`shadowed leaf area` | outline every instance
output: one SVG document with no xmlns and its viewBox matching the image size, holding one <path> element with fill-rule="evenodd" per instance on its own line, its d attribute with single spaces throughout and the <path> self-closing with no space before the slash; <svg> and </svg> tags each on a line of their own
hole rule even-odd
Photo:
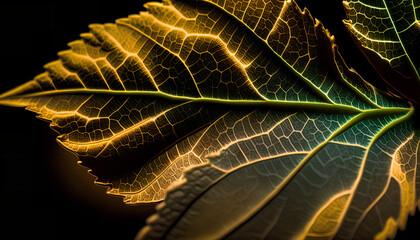
<svg viewBox="0 0 420 240">
<path fill-rule="evenodd" d="M 208 0 L 200 1 L 165 0 L 161 3 L 146 3 L 146 12 L 119 19 L 113 24 L 90 24 L 90 32 L 82 34 L 80 40 L 69 43 L 69 49 L 59 53 L 59 59 L 45 65 L 45 71 L 27 83 L 1 95 L 0 104 L 24 107 L 51 123 L 51 128 L 58 132 L 57 142 L 78 156 L 82 165 L 89 167 L 99 183 L 109 186 L 108 193 L 123 196 L 127 204 L 163 201 L 138 235 L 138 239 L 351 239 L 392 238 L 398 228 L 405 228 L 408 215 L 415 213 L 420 187 L 418 160 L 420 132 L 413 119 L 420 89 L 418 58 L 419 4 L 415 1 L 350 1 L 344 3 L 349 19 L 344 22 L 356 43 L 385 81 L 392 85 L 401 96 L 379 91 L 346 64 L 328 30 L 305 9 L 301 9 L 295 1 Z M 405 13 L 407 17 L 396 19 L 398 13 Z"/>
</svg>

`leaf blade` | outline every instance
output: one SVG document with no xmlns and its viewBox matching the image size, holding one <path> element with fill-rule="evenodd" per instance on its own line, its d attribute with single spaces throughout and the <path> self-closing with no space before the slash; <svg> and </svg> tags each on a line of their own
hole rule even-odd
<svg viewBox="0 0 420 240">
<path fill-rule="evenodd" d="M 61 134 L 59 138 L 63 145 L 82 157 L 85 165 L 89 165 L 99 177 L 98 182 L 111 186 L 110 193 L 125 196 L 128 203 L 135 203 L 161 200 L 168 186 L 179 179 L 184 168 L 207 161 L 205 156 L 210 153 L 204 142 L 196 139 L 211 139 L 210 128 L 225 120 L 224 115 L 235 109 L 239 116 L 229 116 L 232 120 L 260 108 L 286 111 L 329 112 L 348 114 L 357 114 L 375 109 L 408 111 L 409 105 L 380 94 L 355 72 L 347 67 L 338 52 L 333 38 L 321 24 L 312 18 L 307 10 L 302 11 L 293 0 L 276 4 L 268 4 L 255 25 L 256 31 L 247 24 L 254 24 L 247 12 L 241 19 L 216 3 L 208 2 L 203 3 L 174 1 L 145 5 L 148 11 L 119 20 L 114 24 L 90 25 L 91 33 L 82 34 L 82 39 L 69 44 L 70 50 L 59 53 L 60 60 L 46 65 L 46 72 L 22 87 L 2 95 L 0 101 L 12 105 L 27 106 L 41 114 L 42 118 L 53 122 L 52 127 Z M 285 28 L 293 29 L 285 45 L 281 30 Z M 242 6 L 249 11 L 254 3 L 244 1 Z M 211 152 L 219 151 L 224 145 L 217 143 Z M 180 124 L 176 131 L 171 121 Z M 279 6 L 272 14 L 268 9 Z M 89 94 L 95 95 L 94 99 L 86 99 Z M 264 16 L 276 21 L 265 21 Z M 121 157 L 118 148 L 124 149 Z M 179 121 L 184 117 L 191 121 Z M 179 130 L 181 125 L 188 130 Z"/>
</svg>

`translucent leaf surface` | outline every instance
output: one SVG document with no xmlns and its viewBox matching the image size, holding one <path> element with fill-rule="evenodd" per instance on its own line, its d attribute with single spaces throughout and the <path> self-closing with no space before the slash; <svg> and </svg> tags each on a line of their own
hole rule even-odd
<svg viewBox="0 0 420 240">
<path fill-rule="evenodd" d="M 89 167 L 98 178 L 97 182 L 110 186 L 109 193 L 124 196 L 127 203 L 157 202 L 166 199 L 138 236 L 146 239 L 291 238 L 385 238 L 404 226 L 408 215 L 414 211 L 416 204 L 419 133 L 412 119 L 415 109 L 410 102 L 378 91 L 345 63 L 338 51 L 334 39 L 318 20 L 314 19 L 306 9 L 301 10 L 294 1 L 186 1 L 175 0 L 145 4 L 147 11 L 118 20 L 114 24 L 90 25 L 91 32 L 80 35 L 82 39 L 69 44 L 70 49 L 59 53 L 59 60 L 45 65 L 46 71 L 31 81 L 0 96 L 0 103 L 13 106 L 22 106 L 38 113 L 40 118 L 51 122 L 51 127 L 59 133 L 58 143 L 78 155 L 82 164 Z"/>
<path fill-rule="evenodd" d="M 330 141 L 321 149 L 308 152 L 302 151 L 272 154 L 268 157 L 247 158 L 247 162 L 232 168 L 224 167 L 221 162 L 237 165 L 237 160 L 228 156 L 234 151 L 232 146 L 211 157 L 211 164 L 193 168 L 186 173 L 184 183 L 168 192 L 165 202 L 158 208 L 158 213 L 149 219 L 149 226 L 143 229 L 138 239 L 297 239 L 372 239 L 375 235 L 379 240 L 394 236 L 397 227 L 404 227 L 408 214 L 413 214 L 417 203 L 415 177 L 419 168 L 416 163 L 418 158 L 419 139 L 405 123 L 383 134 L 379 134 L 381 127 L 367 135 L 371 140 L 360 145 L 337 139 Z M 258 146 L 258 137 L 244 141 L 239 151 L 245 152 L 251 151 L 252 146 Z M 361 125 L 356 125 L 351 131 L 363 135 Z M 260 145 L 258 153 L 263 156 L 265 149 Z M 276 134 L 274 130 L 267 133 L 265 138 Z"/>
<path fill-rule="evenodd" d="M 390 84 L 401 94 L 415 102 L 420 103 L 419 91 L 420 87 L 420 58 L 418 53 L 420 52 L 420 2 L 417 0 L 394 0 L 390 1 L 362 0 L 353 0 L 343 2 L 348 16 L 345 24 L 357 44 L 373 65 L 384 80 Z"/>
</svg>

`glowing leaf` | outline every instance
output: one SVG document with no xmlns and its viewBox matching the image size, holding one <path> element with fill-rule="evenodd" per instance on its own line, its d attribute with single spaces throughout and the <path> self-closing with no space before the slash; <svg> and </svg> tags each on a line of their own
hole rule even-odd
<svg viewBox="0 0 420 240">
<path fill-rule="evenodd" d="M 415 109 L 411 102 L 378 91 L 353 70 L 348 68 L 338 51 L 334 39 L 319 21 L 315 20 L 306 9 L 302 11 L 294 1 L 209 0 L 197 1 L 173 0 L 146 4 L 147 12 L 117 20 L 115 24 L 90 25 L 90 33 L 81 34 L 82 39 L 69 44 L 70 49 L 59 53 L 60 60 L 45 65 L 46 72 L 27 83 L 0 96 L 0 103 L 15 106 L 23 106 L 38 113 L 40 118 L 50 121 L 51 127 L 59 133 L 58 142 L 79 156 L 82 164 L 91 168 L 100 183 L 110 186 L 109 193 L 123 196 L 129 204 L 165 200 L 138 237 L 147 239 L 292 238 L 385 238 L 392 235 L 398 227 L 404 227 L 408 214 L 413 212 L 417 203 L 417 165 L 420 133 L 412 119 Z M 399 58 L 407 59 L 418 52 L 410 53 Z M 352 11 L 362 12 L 355 6 Z"/>
<path fill-rule="evenodd" d="M 360 0 L 352 0 L 343 2 L 349 19 L 344 21 L 346 26 L 360 48 L 385 81 L 386 81 L 392 86 L 401 94 L 411 100 L 420 103 L 419 91 L 420 87 L 420 59 L 419 55 L 420 49 L 420 2 L 416 0 L 394 0 L 390 1 Z"/>
</svg>

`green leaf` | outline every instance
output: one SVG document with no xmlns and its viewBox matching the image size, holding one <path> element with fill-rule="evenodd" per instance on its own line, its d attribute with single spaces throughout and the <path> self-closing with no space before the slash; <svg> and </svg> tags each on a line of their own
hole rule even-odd
<svg viewBox="0 0 420 240">
<path fill-rule="evenodd" d="M 383 0 L 379 1 L 369 0 L 353 0 L 343 2 L 349 19 L 343 22 L 359 47 L 384 80 L 394 87 L 394 89 L 407 98 L 415 102 L 420 103 L 419 91 L 420 87 L 420 58 L 418 53 L 420 52 L 420 2 L 415 0 L 397 0 L 387 1 Z"/>
<path fill-rule="evenodd" d="M 306 9 L 302 11 L 294 1 L 188 1 L 175 0 L 145 4 L 147 11 L 118 20 L 114 24 L 90 25 L 90 33 L 81 34 L 82 39 L 69 44 L 70 50 L 59 52 L 59 60 L 45 65 L 46 71 L 31 81 L 0 96 L 0 103 L 13 106 L 22 106 L 38 113 L 40 118 L 51 122 L 51 127 L 59 133 L 58 143 L 78 155 L 82 164 L 89 167 L 98 178 L 97 182 L 109 186 L 109 193 L 123 196 L 128 204 L 161 201 L 167 194 L 164 202 L 138 238 L 240 238 L 285 238 L 300 237 L 316 238 L 341 237 L 389 236 L 399 227 L 404 227 L 408 213 L 414 211 L 417 201 L 415 195 L 419 133 L 411 119 L 415 111 L 411 103 L 377 90 L 346 64 L 337 49 L 334 39 L 319 21 L 315 20 Z"/>
</svg>

